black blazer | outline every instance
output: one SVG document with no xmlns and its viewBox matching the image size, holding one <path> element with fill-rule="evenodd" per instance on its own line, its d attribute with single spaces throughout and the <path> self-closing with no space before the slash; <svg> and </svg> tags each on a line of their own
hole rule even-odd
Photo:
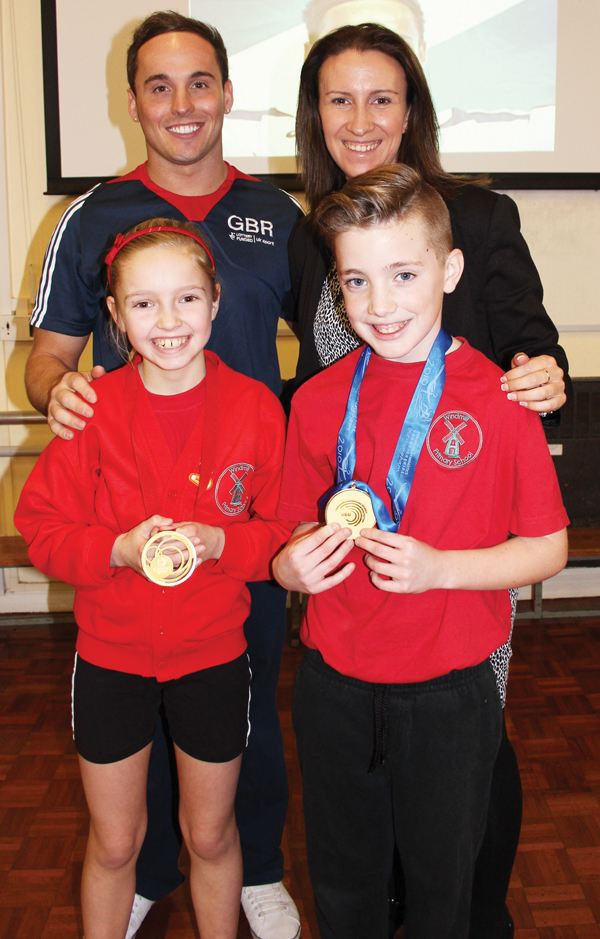
<svg viewBox="0 0 600 939">
<path fill-rule="evenodd" d="M 552 355 L 568 375 L 567 355 L 558 343 L 558 334 L 543 305 L 543 290 L 539 276 L 521 232 L 517 206 L 509 197 L 475 186 L 469 186 L 459 191 L 455 198 L 446 200 L 450 214 L 454 246 L 462 249 L 465 259 L 465 271 L 454 292 L 444 297 L 443 324 L 451 334 L 461 336 L 502 368 L 508 370 L 512 356 L 521 350 L 531 357 L 543 354 Z M 315 345 L 313 327 L 315 313 L 331 260 L 327 247 L 321 243 L 305 220 L 300 220 L 289 239 L 289 254 L 292 290 L 295 302 L 294 320 L 299 326 L 300 351 L 294 388 L 322 369 Z"/>
</svg>

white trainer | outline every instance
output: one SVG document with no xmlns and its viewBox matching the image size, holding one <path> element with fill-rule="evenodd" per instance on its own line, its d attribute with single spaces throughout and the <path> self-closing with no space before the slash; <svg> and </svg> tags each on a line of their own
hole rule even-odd
<svg viewBox="0 0 600 939">
<path fill-rule="evenodd" d="M 252 936 L 256 939 L 299 939 L 301 931 L 300 918 L 295 904 L 282 882 L 242 888 L 241 903 L 249 924 Z"/>
<path fill-rule="evenodd" d="M 155 901 L 147 899 L 136 893 L 134 899 L 127 931 L 125 939 L 133 939 Z"/>
</svg>

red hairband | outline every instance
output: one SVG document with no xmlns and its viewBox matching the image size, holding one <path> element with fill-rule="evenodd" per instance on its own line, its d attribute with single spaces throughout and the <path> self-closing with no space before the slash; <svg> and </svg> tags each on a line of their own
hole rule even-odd
<svg viewBox="0 0 600 939">
<path fill-rule="evenodd" d="M 197 235 L 187 230 L 173 226 L 156 226 L 137 231 L 127 236 L 123 236 L 121 233 L 117 234 L 114 244 L 107 256 L 105 261 L 109 286 L 111 286 L 110 277 L 110 268 L 116 256 L 123 247 L 131 241 L 140 236 L 156 232 L 171 232 L 181 234 L 190 237 L 202 246 L 206 252 L 212 263 L 213 267 L 216 267 L 213 255 L 204 241 Z"/>
</svg>

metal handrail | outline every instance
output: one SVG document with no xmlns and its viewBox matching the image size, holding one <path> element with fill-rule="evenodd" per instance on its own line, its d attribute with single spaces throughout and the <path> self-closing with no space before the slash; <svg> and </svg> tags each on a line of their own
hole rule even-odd
<svg viewBox="0 0 600 939">
<path fill-rule="evenodd" d="M 2 411 L 0 414 L 0 426 L 45 424 L 48 420 L 44 415 L 36 411 Z M 44 448 L 42 447 L 0 446 L 0 458 L 8 458 L 18 456 L 39 456 Z"/>
<path fill-rule="evenodd" d="M 0 425 L 15 425 L 38 424 L 43 424 L 47 422 L 46 416 L 36 411 L 2 411 L 0 414 Z"/>
</svg>

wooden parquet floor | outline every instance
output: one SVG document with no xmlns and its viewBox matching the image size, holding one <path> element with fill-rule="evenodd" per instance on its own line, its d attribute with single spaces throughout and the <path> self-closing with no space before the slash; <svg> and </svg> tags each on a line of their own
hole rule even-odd
<svg viewBox="0 0 600 939">
<path fill-rule="evenodd" d="M 511 672 L 507 723 L 521 766 L 525 807 L 521 842 L 509 893 L 509 905 L 516 923 L 516 939 L 600 939 L 600 619 L 560 620 L 518 622 Z M 87 813 L 70 729 L 70 685 L 74 643 L 73 625 L 3 628 L 0 621 L 0 939 L 74 939 L 82 934 L 78 894 L 87 829 Z M 290 808 L 284 839 L 286 882 L 301 911 L 303 939 L 318 939 L 304 846 L 300 780 L 291 727 L 291 704 L 294 676 L 303 651 L 286 646 L 278 692 L 291 792 Z M 198 939 L 186 885 L 154 907 L 138 934 L 138 939 Z M 249 939 L 249 930 L 242 915 L 237 939 Z"/>
</svg>

